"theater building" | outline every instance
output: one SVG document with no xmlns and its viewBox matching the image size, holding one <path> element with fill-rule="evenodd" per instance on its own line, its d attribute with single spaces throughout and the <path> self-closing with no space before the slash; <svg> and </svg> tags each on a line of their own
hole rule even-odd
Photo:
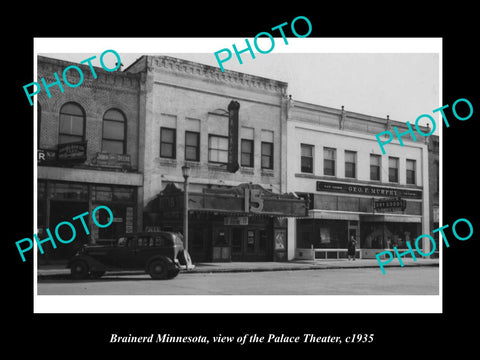
<svg viewBox="0 0 480 360">
<path fill-rule="evenodd" d="M 143 215 L 143 227 L 147 230 L 158 229 L 183 232 L 183 217 L 185 194 L 182 167 L 189 169 L 188 184 L 188 249 L 194 262 L 213 261 L 286 261 L 286 249 L 290 240 L 287 236 L 287 217 L 306 215 L 305 202 L 292 194 L 286 194 L 286 104 L 287 83 L 227 70 L 223 74 L 219 68 L 166 56 L 142 56 L 125 70 L 129 74 L 141 75 L 142 82 L 139 100 L 140 121 L 139 166 L 143 172 L 142 200 L 144 204 Z"/>
<path fill-rule="evenodd" d="M 309 214 L 305 218 L 290 220 L 289 232 L 296 237 L 295 245 L 288 249 L 289 258 L 327 259 L 345 258 L 348 239 L 353 235 L 357 241 L 357 258 L 374 258 L 377 253 L 393 248 L 406 249 L 406 240 L 413 246 L 418 235 L 430 233 L 430 219 L 429 164 L 428 147 L 424 138 L 417 135 L 416 143 L 409 134 L 402 137 L 404 147 L 396 139 L 385 147 L 387 154 L 383 155 L 375 137 L 376 134 L 396 126 L 401 134 L 408 130 L 405 123 L 337 109 L 291 100 L 288 105 L 287 128 L 287 163 L 290 170 L 287 175 L 287 190 L 309 199 Z M 418 245 L 426 253 L 430 252 L 431 243 L 423 238 Z M 423 133 L 428 133 L 427 128 L 422 128 Z"/>
<path fill-rule="evenodd" d="M 50 98 L 44 88 L 37 96 L 36 110 L 37 117 L 37 233 L 40 239 L 47 238 L 46 228 L 53 233 L 57 224 L 65 220 L 78 224 L 75 241 L 67 245 L 61 244 L 54 250 L 49 242 L 43 245 L 46 255 L 39 258 L 39 263 L 51 259 L 66 259 L 72 256 L 83 243 L 102 243 L 109 242 L 120 234 L 139 230 L 138 214 L 142 214 L 141 189 L 143 185 L 143 177 L 139 168 L 138 151 L 139 108 L 138 103 L 140 85 L 139 76 L 118 71 L 110 72 L 95 67 L 97 78 L 93 78 L 88 66 L 50 58 L 39 55 L 37 65 L 38 83 L 42 77 L 47 84 L 54 84 L 49 88 Z M 114 217 L 112 225 L 105 228 L 96 227 L 90 217 L 85 217 L 91 235 L 86 235 L 79 220 L 72 222 L 72 218 L 87 211 L 91 214 L 98 205 L 106 205 L 112 210 Z M 75 88 L 66 86 L 61 76 L 65 68 L 72 65 L 78 66 L 83 72 L 83 83 Z M 76 84 L 80 81 L 78 72 L 71 71 L 66 73 L 69 84 Z M 68 227 L 63 227 L 67 233 L 59 235 L 64 239 L 70 239 L 72 234 Z M 63 90 L 55 82 L 54 73 L 60 74 Z M 99 219 L 99 223 L 106 223 L 109 219 Z M 99 211 L 98 216 L 108 215 Z"/>
</svg>

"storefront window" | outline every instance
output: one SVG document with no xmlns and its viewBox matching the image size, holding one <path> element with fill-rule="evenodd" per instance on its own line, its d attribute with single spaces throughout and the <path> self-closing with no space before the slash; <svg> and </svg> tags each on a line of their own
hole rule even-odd
<svg viewBox="0 0 480 360">
<path fill-rule="evenodd" d="M 51 198 L 58 200 L 62 199 L 65 200 L 83 200 L 88 201 L 88 186 L 85 184 L 66 183 L 62 183 L 54 182 L 56 183 L 51 183 L 50 187 L 51 191 L 50 194 Z"/>
<path fill-rule="evenodd" d="M 348 222 L 345 220 L 301 219 L 300 219 L 297 222 L 297 248 L 309 248 L 313 245 L 314 248 L 345 248 L 348 241 Z"/>
<path fill-rule="evenodd" d="M 361 240 L 360 244 L 361 248 L 386 249 L 391 249 L 394 247 L 401 249 L 407 248 L 406 242 L 409 241 L 411 245 L 419 235 L 419 229 L 420 225 L 415 223 L 375 222 L 365 222 L 361 224 Z"/>
<path fill-rule="evenodd" d="M 40 180 L 37 184 L 37 226 L 39 229 L 43 229 L 47 227 L 46 224 L 46 183 L 41 181 Z"/>
<path fill-rule="evenodd" d="M 99 201 L 127 201 L 134 202 L 134 188 L 115 186 L 100 186 L 96 185 L 94 188 L 94 200 Z"/>
<path fill-rule="evenodd" d="M 191 244 L 191 247 L 198 250 L 202 250 L 204 248 L 204 244 L 203 229 L 201 228 L 190 228 L 189 231 L 189 244 Z"/>
<path fill-rule="evenodd" d="M 113 221 L 111 225 L 107 227 L 103 228 L 98 228 L 98 238 L 102 240 L 110 240 L 115 239 L 122 235 L 126 233 L 125 228 L 125 206 L 119 205 L 115 205 L 109 204 L 108 207 L 112 211 L 113 215 Z M 107 224 L 110 220 L 110 216 L 108 212 L 104 211 L 97 211 L 96 215 L 100 224 Z M 95 204 L 94 207 L 99 206 Z"/>
</svg>

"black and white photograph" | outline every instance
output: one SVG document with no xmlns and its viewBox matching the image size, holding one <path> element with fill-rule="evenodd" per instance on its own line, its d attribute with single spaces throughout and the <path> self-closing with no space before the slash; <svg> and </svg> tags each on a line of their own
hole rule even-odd
<svg viewBox="0 0 480 360">
<path fill-rule="evenodd" d="M 364 357 L 395 351 L 442 353 L 445 345 L 470 347 L 475 332 L 462 326 L 474 313 L 478 221 L 476 213 L 475 141 L 478 100 L 472 85 L 477 77 L 467 44 L 469 25 L 450 32 L 446 26 L 417 28 L 419 17 L 414 12 L 400 22 L 393 15 L 370 22 L 360 14 L 352 23 L 339 12 L 334 27 L 316 11 L 290 11 L 266 16 L 223 10 L 221 16 L 192 22 L 179 18 L 149 24 L 148 16 L 116 26 L 117 32 L 107 26 L 110 20 L 84 32 L 65 27 L 32 30 L 30 36 L 18 38 L 19 62 L 7 89 L 13 90 L 17 115 L 10 115 L 8 136 L 22 134 L 21 140 L 9 142 L 9 152 L 4 154 L 7 179 L 7 258 L 15 264 L 8 276 L 14 283 L 6 295 L 14 304 L 8 342 L 15 345 L 26 328 L 35 335 L 31 346 L 64 344 L 80 355 L 126 356 L 126 348 L 141 356 L 229 354 L 228 349 L 249 355 L 265 349 L 273 355 L 285 348 L 320 356 L 351 353 Z M 50 351 L 51 358 L 70 356 L 70 351 Z"/>
<path fill-rule="evenodd" d="M 156 295 L 162 301 L 169 295 L 211 295 L 211 303 L 225 295 L 356 295 L 375 295 L 381 304 L 383 295 L 428 295 L 440 300 L 440 264 L 439 228 L 440 160 L 439 152 L 441 137 L 436 129 L 439 117 L 431 111 L 440 107 L 440 86 L 441 44 L 438 39 L 401 41 L 386 48 L 385 41 L 364 39 L 366 53 L 348 53 L 349 40 L 335 41 L 341 53 L 326 52 L 331 45 L 310 39 L 290 39 L 290 45 L 318 49 L 316 53 L 263 54 L 262 59 L 240 54 L 246 61 L 231 71 L 226 61 L 223 71 L 213 63 L 210 54 L 133 54 L 111 49 L 98 54 L 42 54 L 42 38 L 38 43 L 37 82 L 44 84 L 35 104 L 37 117 L 37 237 L 44 240 L 36 251 L 38 303 L 44 303 L 42 295 Z M 396 307 L 376 305 L 377 311 L 410 311 L 408 301 Z M 55 84 L 53 74 L 64 74 L 63 85 Z M 62 39 L 49 39 L 47 47 L 56 47 Z M 438 311 L 429 296 L 426 310 Z M 212 41 L 196 41 L 199 48 L 211 46 Z M 215 311 L 231 311 L 234 307 L 217 305 Z M 199 303 L 189 310 L 210 311 Z M 250 311 L 246 302 L 235 311 Z M 431 112 L 430 123 L 419 115 Z M 144 39 L 145 48 L 154 41 Z M 264 309 L 257 298 L 255 307 Z M 184 49 L 193 45 L 184 40 Z M 416 312 L 421 309 L 416 298 Z"/>
</svg>

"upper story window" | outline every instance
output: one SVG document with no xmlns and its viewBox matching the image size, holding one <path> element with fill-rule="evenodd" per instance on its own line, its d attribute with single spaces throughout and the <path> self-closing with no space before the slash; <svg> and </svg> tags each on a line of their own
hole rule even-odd
<svg viewBox="0 0 480 360">
<path fill-rule="evenodd" d="M 274 169 L 274 132 L 270 130 L 262 129 L 261 132 L 261 169 Z"/>
<path fill-rule="evenodd" d="M 305 144 L 301 144 L 301 172 L 309 173 L 313 173 L 313 162 L 314 146 L 312 145 Z"/>
<path fill-rule="evenodd" d="M 243 167 L 247 167 L 254 168 L 254 135 L 255 131 L 254 128 L 250 127 L 241 126 L 240 131 L 240 137 L 241 141 L 240 146 L 240 165 Z"/>
<path fill-rule="evenodd" d="M 379 155 L 374 154 L 370 154 L 370 180 L 380 181 L 381 179 L 381 156 Z"/>
<path fill-rule="evenodd" d="M 71 102 L 73 103 L 67 103 L 63 105 L 60 111 L 59 122 L 59 133 L 58 142 L 59 144 L 82 141 L 84 140 L 85 124 L 85 113 L 82 107 L 78 104 Z"/>
<path fill-rule="evenodd" d="M 406 162 L 406 183 L 409 184 L 416 184 L 416 160 L 407 159 Z"/>
<path fill-rule="evenodd" d="M 160 136 L 160 157 L 167 158 L 176 159 L 176 129 L 173 128 L 161 127 Z"/>
<path fill-rule="evenodd" d="M 335 170 L 336 154 L 336 150 L 337 149 L 324 147 L 324 175 L 328 175 L 335 176 Z"/>
<path fill-rule="evenodd" d="M 356 152 L 352 151 L 347 151 L 346 149 L 345 154 L 345 177 L 351 178 L 355 178 L 356 176 Z"/>
<path fill-rule="evenodd" d="M 126 122 L 123 113 L 118 110 L 114 109 L 110 109 L 104 114 L 103 121 L 102 144 L 102 152 L 114 153 L 119 154 L 125 154 L 126 146 Z"/>
<path fill-rule="evenodd" d="M 200 132 L 186 131 L 185 134 L 185 160 L 194 161 L 199 161 L 200 159 Z"/>
<path fill-rule="evenodd" d="M 399 158 L 395 157 L 389 157 L 389 182 L 394 182 L 398 183 L 399 181 L 398 175 L 399 173 Z"/>
<path fill-rule="evenodd" d="M 228 147 L 229 141 L 228 137 L 224 136 L 216 135 L 211 135 L 210 133 L 209 138 L 209 162 L 227 164 L 228 162 Z"/>
<path fill-rule="evenodd" d="M 263 141 L 262 143 L 261 141 L 261 165 L 262 169 L 273 169 L 273 143 L 271 142 L 267 142 Z"/>
<path fill-rule="evenodd" d="M 246 167 L 253 167 L 254 165 L 254 141 L 250 139 L 241 139 L 241 166 Z"/>
</svg>

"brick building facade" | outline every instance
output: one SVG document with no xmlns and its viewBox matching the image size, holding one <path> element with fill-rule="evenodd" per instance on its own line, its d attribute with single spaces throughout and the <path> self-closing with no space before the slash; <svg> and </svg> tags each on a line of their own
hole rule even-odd
<svg viewBox="0 0 480 360">
<path fill-rule="evenodd" d="M 99 229 L 92 223 L 88 224 L 92 234 L 88 237 L 77 230 L 77 240 L 68 245 L 64 245 L 53 251 L 50 244 L 44 245 L 47 256 L 54 258 L 65 258 L 71 256 L 83 242 L 101 243 L 126 230 L 132 231 L 138 228 L 138 215 L 141 211 L 141 198 L 137 195 L 144 179 L 138 166 L 138 147 L 139 111 L 138 96 L 140 89 L 140 78 L 136 75 L 117 71 L 111 72 L 95 67 L 97 78 L 94 78 L 88 66 L 39 56 L 37 64 L 38 83 L 43 78 L 49 86 L 50 98 L 44 88 L 37 96 L 37 146 L 38 150 L 37 187 L 37 225 L 39 238 L 46 237 L 45 230 L 54 228 L 58 222 L 71 220 L 75 216 L 86 211 L 91 212 L 99 203 L 110 207 L 115 217 L 113 225 L 106 229 Z M 66 86 L 61 76 L 65 68 L 74 64 L 82 70 L 84 78 L 82 85 L 74 88 Z M 76 71 L 69 71 L 67 81 L 71 84 L 77 84 L 80 80 Z M 58 73 L 62 83 L 63 92 L 58 84 L 53 84 L 56 80 L 54 73 Z"/>
</svg>

